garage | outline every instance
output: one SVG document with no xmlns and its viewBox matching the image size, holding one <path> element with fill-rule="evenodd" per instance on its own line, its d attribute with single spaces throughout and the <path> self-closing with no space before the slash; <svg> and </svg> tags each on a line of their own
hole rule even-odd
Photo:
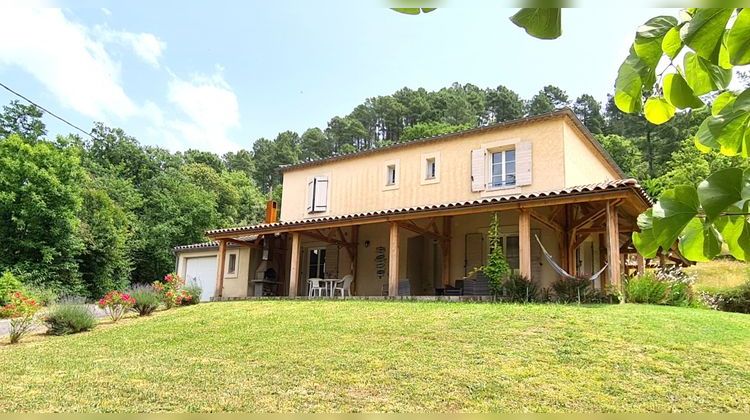
<svg viewBox="0 0 750 420">
<path fill-rule="evenodd" d="M 204 256 L 202 257 L 189 257 L 185 259 L 185 275 L 186 283 L 196 283 L 202 288 L 201 297 L 201 301 L 209 301 L 214 294 L 215 290 L 215 286 L 217 269 L 217 256 Z"/>
</svg>

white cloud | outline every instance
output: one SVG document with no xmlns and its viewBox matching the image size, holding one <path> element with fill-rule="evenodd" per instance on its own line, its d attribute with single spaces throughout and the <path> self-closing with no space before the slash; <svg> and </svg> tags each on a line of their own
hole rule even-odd
<svg viewBox="0 0 750 420">
<path fill-rule="evenodd" d="M 0 66 L 5 65 L 17 66 L 31 74 L 59 99 L 61 103 L 91 118 L 105 120 L 109 115 L 124 119 L 137 113 L 137 107 L 125 92 L 119 81 L 120 65 L 111 58 L 102 43 L 92 38 L 86 28 L 71 21 L 58 9 L 41 9 L 12 8 L 3 10 L 3 23 L 0 27 Z"/>
<path fill-rule="evenodd" d="M 102 41 L 119 44 L 130 48 L 145 62 L 156 68 L 160 68 L 159 60 L 166 46 L 164 42 L 154 35 L 149 33 L 136 33 L 124 31 L 115 31 L 102 26 L 97 26 L 94 31 Z"/>
<path fill-rule="evenodd" d="M 104 7 L 101 8 L 102 13 L 106 16 L 111 16 L 112 14 L 112 13 L 108 8 Z"/>
<path fill-rule="evenodd" d="M 173 143 L 171 147 L 182 149 L 189 148 L 196 148 L 213 151 L 220 154 L 240 147 L 229 138 L 229 131 L 234 128 L 239 127 L 240 115 L 237 97 L 223 77 L 222 69 L 218 68 L 214 74 L 209 76 L 201 75 L 195 75 L 186 80 L 174 75 L 168 86 L 168 99 L 186 118 L 177 118 L 168 120 L 163 124 L 167 130 L 173 132 L 174 137 L 165 139 L 169 143 Z"/>
</svg>

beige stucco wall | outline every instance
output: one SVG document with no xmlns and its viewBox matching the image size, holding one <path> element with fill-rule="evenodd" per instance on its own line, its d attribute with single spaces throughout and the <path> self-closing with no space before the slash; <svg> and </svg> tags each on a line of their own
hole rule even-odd
<svg viewBox="0 0 750 420">
<path fill-rule="evenodd" d="M 251 248 L 243 247 L 228 247 L 225 262 L 225 271 L 223 297 L 246 297 L 248 292 L 248 282 L 249 278 L 252 252 Z M 180 276 L 185 278 L 187 265 L 186 260 L 190 258 L 217 256 L 219 250 L 215 249 L 204 250 L 187 250 L 179 252 L 177 256 L 177 271 Z M 226 270 L 228 266 L 229 254 L 237 253 L 237 275 L 227 275 Z"/>
<path fill-rule="evenodd" d="M 582 136 L 567 120 L 564 125 L 564 176 L 566 186 L 574 186 L 605 182 L 621 178 L 589 141 Z"/>
<path fill-rule="evenodd" d="M 497 191 L 492 194 L 500 195 L 557 189 L 566 186 L 564 168 L 564 117 L 526 125 L 506 128 L 429 143 L 411 145 L 406 147 L 299 169 L 290 169 L 284 173 L 281 220 L 297 220 L 312 216 L 316 217 L 458 201 L 477 199 L 488 194 L 471 191 L 471 150 L 493 142 L 518 139 L 532 142 L 532 185 Z M 307 182 L 313 176 L 329 176 L 329 212 L 308 215 L 306 211 Z M 423 154 L 440 153 L 439 182 L 423 185 Z M 398 161 L 399 171 L 399 188 L 385 190 L 385 169 L 387 162 Z"/>
</svg>

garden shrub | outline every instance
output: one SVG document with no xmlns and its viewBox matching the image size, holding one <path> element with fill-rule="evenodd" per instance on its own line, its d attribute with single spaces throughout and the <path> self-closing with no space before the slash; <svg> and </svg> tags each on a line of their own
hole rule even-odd
<svg viewBox="0 0 750 420">
<path fill-rule="evenodd" d="M 750 314 L 750 281 L 748 281 L 738 286 L 701 292 L 700 298 L 703 303 L 710 308 L 722 311 L 745 313 Z"/>
<path fill-rule="evenodd" d="M 48 328 L 47 333 L 51 335 L 67 335 L 92 330 L 96 324 L 96 318 L 89 308 L 85 304 L 75 303 L 75 300 L 66 300 L 53 306 L 45 316 L 44 321 Z"/>
<path fill-rule="evenodd" d="M 128 293 L 134 300 L 133 310 L 139 314 L 139 316 L 147 316 L 153 313 L 159 306 L 162 300 L 159 294 L 152 285 L 137 285 L 128 290 Z"/>
<path fill-rule="evenodd" d="M 23 287 L 24 292 L 29 296 L 32 297 L 43 306 L 49 306 L 53 304 L 57 301 L 59 297 L 57 292 L 50 288 L 41 286 L 33 285 L 27 285 Z"/>
<path fill-rule="evenodd" d="M 199 303 L 202 291 L 201 287 L 195 283 L 191 283 L 183 288 L 184 296 L 182 300 L 182 305 L 191 305 Z"/>
<path fill-rule="evenodd" d="M 116 322 L 123 317 L 128 310 L 135 304 L 135 300 L 128 294 L 117 291 L 111 291 L 105 295 L 102 299 L 99 300 L 98 305 L 101 309 L 103 309 L 113 322 Z"/>
<path fill-rule="evenodd" d="M 534 282 L 527 278 L 518 274 L 512 274 L 503 282 L 502 287 L 505 297 L 512 302 L 531 302 L 537 300 L 538 291 L 537 286 Z"/>
<path fill-rule="evenodd" d="M 573 279 L 560 277 L 551 286 L 558 301 L 566 303 L 575 302 L 581 303 L 586 302 L 592 288 L 592 283 L 590 279 L 582 277 L 577 277 Z"/>
<path fill-rule="evenodd" d="M 10 300 L 11 294 L 14 292 L 22 290 L 22 285 L 20 280 L 14 275 L 11 272 L 7 271 L 0 276 L 0 306 L 7 304 Z"/>
<path fill-rule="evenodd" d="M 180 305 L 183 299 L 182 287 L 184 286 L 185 282 L 180 276 L 175 273 L 170 273 L 164 276 L 164 282 L 156 281 L 152 284 L 155 290 L 160 294 L 162 301 L 167 309 Z"/>
<path fill-rule="evenodd" d="M 636 276 L 626 279 L 624 291 L 626 301 L 631 303 L 654 304 L 662 304 L 666 302 L 668 298 L 669 285 L 667 282 L 659 280 L 653 272 L 647 272 L 642 275 Z"/>
<path fill-rule="evenodd" d="M 37 322 L 36 315 L 40 308 L 39 303 L 27 296 L 22 292 L 18 291 L 12 293 L 10 297 L 9 302 L 0 309 L 0 317 L 10 318 L 10 329 L 9 333 L 10 343 L 14 344 L 20 341 L 20 339 L 31 331 Z"/>
<path fill-rule="evenodd" d="M 633 303 L 655 304 L 677 306 L 692 306 L 695 302 L 695 296 L 693 291 L 694 277 L 687 274 L 679 267 L 674 266 L 672 267 L 661 267 L 654 271 L 649 271 L 641 275 L 626 279 L 624 289 L 625 301 Z"/>
</svg>

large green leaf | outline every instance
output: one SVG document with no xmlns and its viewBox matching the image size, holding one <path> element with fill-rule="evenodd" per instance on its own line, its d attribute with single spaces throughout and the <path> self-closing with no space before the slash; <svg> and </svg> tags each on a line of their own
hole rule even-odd
<svg viewBox="0 0 750 420">
<path fill-rule="evenodd" d="M 679 235 L 679 249 L 683 256 L 692 261 L 709 261 L 721 252 L 721 238 L 719 233 L 715 227 L 709 223 L 705 223 L 698 218 L 692 218 Z"/>
<path fill-rule="evenodd" d="M 732 102 L 726 105 L 715 115 L 708 117 L 700 126 L 695 136 L 696 143 L 708 148 L 719 149 L 721 153 L 730 156 L 740 154 L 746 158 L 750 153 L 750 89 L 746 89 Z"/>
<path fill-rule="evenodd" d="M 670 120 L 675 115 L 675 107 L 662 97 L 651 97 L 646 102 L 644 109 L 644 114 L 646 119 L 653 124 L 658 125 L 662 124 Z"/>
<path fill-rule="evenodd" d="M 726 38 L 726 45 L 729 53 L 730 63 L 734 65 L 743 65 L 750 64 L 750 9 L 745 8 L 738 14 L 736 19 Z"/>
<path fill-rule="evenodd" d="M 676 107 L 681 109 L 692 108 L 701 108 L 704 104 L 699 98 L 694 95 L 692 90 L 680 73 L 671 73 L 664 76 L 662 83 L 665 99 Z"/>
<path fill-rule="evenodd" d="M 632 50 L 630 55 L 620 66 L 615 84 L 615 103 L 620 110 L 626 113 L 633 113 L 640 112 L 642 104 L 642 90 L 644 86 L 644 82 L 641 74 L 644 70 L 645 66 L 635 52 Z"/>
<path fill-rule="evenodd" d="M 717 171 L 712 174 L 698 185 L 697 189 L 699 200 L 709 222 L 719 217 L 730 205 L 734 205 L 744 199 L 750 198 L 750 179 L 748 179 L 747 174 L 743 174 L 743 170 L 738 168 L 728 168 Z"/>
<path fill-rule="evenodd" d="M 733 11 L 731 8 L 702 8 L 696 10 L 691 20 L 687 22 L 681 29 L 680 35 L 684 43 L 696 52 L 702 58 L 715 62 L 718 58 L 720 46 L 720 42 L 729 19 Z"/>
<path fill-rule="evenodd" d="M 678 20 L 672 16 L 663 15 L 652 18 L 638 28 L 636 36 L 642 38 L 661 38 L 670 30 L 678 24 Z"/>
<path fill-rule="evenodd" d="M 655 239 L 660 246 L 664 249 L 669 249 L 674 243 L 680 233 L 690 220 L 698 214 L 699 208 L 699 202 L 697 192 L 695 188 L 691 186 L 684 185 L 669 189 L 664 191 L 660 197 L 658 202 L 653 206 L 652 214 L 653 218 L 652 222 Z"/>
<path fill-rule="evenodd" d="M 516 25 L 525 29 L 528 34 L 537 38 L 544 39 L 555 39 L 561 36 L 562 32 L 561 27 L 561 8 L 523 8 L 509 19 Z"/>
<path fill-rule="evenodd" d="M 417 15 L 421 13 L 428 13 L 436 9 L 434 8 L 393 8 L 391 9 L 400 13 L 408 14 L 413 15 Z"/>
<path fill-rule="evenodd" d="M 636 39 L 632 46 L 639 58 L 650 68 L 655 68 L 657 65 L 662 55 L 661 38 L 654 39 L 652 38 L 636 38 Z"/>
<path fill-rule="evenodd" d="M 713 64 L 709 61 L 691 52 L 685 54 L 684 63 L 684 68 L 685 78 L 688 84 L 695 94 L 699 96 L 718 90 L 726 89 L 731 81 L 732 75 L 732 71 Z"/>
<path fill-rule="evenodd" d="M 659 248 L 659 244 L 654 234 L 652 220 L 652 209 L 648 209 L 647 211 L 639 215 L 637 221 L 638 219 L 639 232 L 634 232 L 632 236 L 633 243 L 640 254 L 647 258 L 651 258 L 655 257 Z"/>
<path fill-rule="evenodd" d="M 727 106 L 733 104 L 736 99 L 736 95 L 730 91 L 725 91 L 716 97 L 713 102 L 711 106 L 711 112 L 713 116 L 717 115 Z"/>
<path fill-rule="evenodd" d="M 715 221 L 715 225 L 720 232 L 725 243 L 727 244 L 730 254 L 739 260 L 746 261 L 750 258 L 750 224 L 746 215 L 735 215 L 733 216 L 723 216 Z M 731 207 L 727 209 L 734 213 L 743 213 L 742 209 L 735 207 Z M 743 212 L 747 213 L 747 207 Z"/>
<path fill-rule="evenodd" d="M 662 41 L 662 50 L 670 59 L 674 59 L 679 53 L 683 46 L 682 41 L 680 37 L 680 31 L 679 27 L 673 27 L 666 33 Z"/>
</svg>

